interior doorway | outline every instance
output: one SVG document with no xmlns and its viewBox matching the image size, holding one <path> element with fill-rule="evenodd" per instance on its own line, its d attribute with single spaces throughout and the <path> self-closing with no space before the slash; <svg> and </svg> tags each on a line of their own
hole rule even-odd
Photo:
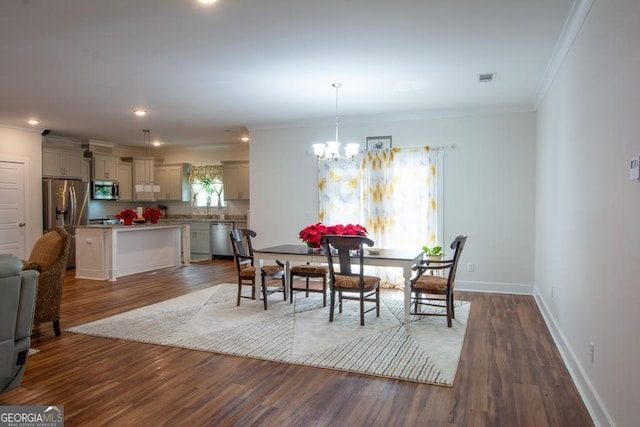
<svg viewBox="0 0 640 427">
<path fill-rule="evenodd" d="M 10 253 L 15 255 L 21 259 L 26 259 L 25 249 L 26 241 L 25 194 L 25 163 L 0 160 L 0 253 Z"/>
</svg>

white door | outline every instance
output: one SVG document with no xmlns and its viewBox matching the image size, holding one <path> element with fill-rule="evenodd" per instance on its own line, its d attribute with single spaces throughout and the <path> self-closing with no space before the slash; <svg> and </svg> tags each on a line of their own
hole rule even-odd
<svg viewBox="0 0 640 427">
<path fill-rule="evenodd" d="M 25 250 L 26 233 L 25 220 L 25 204 L 24 197 L 25 193 L 24 176 L 24 164 L 4 161 L 0 161 L 0 253 L 10 253 L 15 255 L 22 259 L 26 259 Z"/>
</svg>

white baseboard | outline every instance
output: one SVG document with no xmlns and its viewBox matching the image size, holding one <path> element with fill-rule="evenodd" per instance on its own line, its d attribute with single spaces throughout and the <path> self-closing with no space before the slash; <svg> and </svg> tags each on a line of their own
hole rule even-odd
<svg viewBox="0 0 640 427">
<path fill-rule="evenodd" d="M 529 284 L 508 283 L 500 282 L 492 282 L 466 281 L 456 280 L 455 285 L 455 290 L 458 291 L 484 292 L 495 293 L 517 294 L 532 295 L 533 293 L 533 286 Z"/>
<path fill-rule="evenodd" d="M 552 314 L 541 295 L 536 287 L 534 294 L 534 298 L 564 362 L 593 420 L 595 426 L 614 426 L 615 424 L 608 413 L 598 394 L 585 374 L 582 367 L 560 329 L 558 328 L 555 320 Z"/>
</svg>

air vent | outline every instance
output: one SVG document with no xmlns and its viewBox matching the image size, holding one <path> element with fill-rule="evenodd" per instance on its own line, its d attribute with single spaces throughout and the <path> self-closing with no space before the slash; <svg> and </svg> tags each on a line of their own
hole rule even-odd
<svg viewBox="0 0 640 427">
<path fill-rule="evenodd" d="M 494 82 L 496 77 L 496 73 L 484 73 L 478 75 L 478 82 L 483 83 L 485 83 Z"/>
</svg>

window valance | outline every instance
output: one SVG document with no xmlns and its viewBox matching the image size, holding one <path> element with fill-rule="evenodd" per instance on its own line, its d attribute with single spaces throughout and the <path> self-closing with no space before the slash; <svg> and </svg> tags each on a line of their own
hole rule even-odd
<svg viewBox="0 0 640 427">
<path fill-rule="evenodd" d="M 193 166 L 190 173 L 189 182 L 193 184 L 194 182 L 198 182 L 203 183 L 216 181 L 217 180 L 221 182 L 223 181 L 223 169 L 222 165 L 204 165 L 200 166 Z"/>
</svg>

